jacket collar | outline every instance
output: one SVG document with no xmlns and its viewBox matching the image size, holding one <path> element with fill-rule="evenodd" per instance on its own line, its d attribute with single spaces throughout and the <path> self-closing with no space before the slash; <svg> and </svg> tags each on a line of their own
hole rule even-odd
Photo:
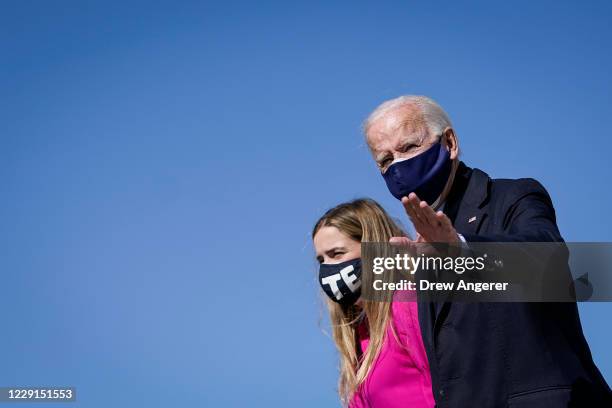
<svg viewBox="0 0 612 408">
<path fill-rule="evenodd" d="M 445 212 L 452 222 L 456 230 L 462 234 L 473 234 L 477 232 L 485 216 L 490 193 L 490 179 L 487 174 L 478 169 L 473 169 L 460 162 L 456 172 L 454 181 L 445 208 Z"/>
</svg>

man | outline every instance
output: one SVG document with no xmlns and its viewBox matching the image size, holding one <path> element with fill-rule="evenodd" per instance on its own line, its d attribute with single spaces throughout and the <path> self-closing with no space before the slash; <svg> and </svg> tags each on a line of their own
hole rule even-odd
<svg viewBox="0 0 612 408">
<path fill-rule="evenodd" d="M 462 303 L 420 302 L 419 307 L 419 320 L 432 374 L 434 396 L 438 407 L 522 407 L 612 407 L 611 391 L 593 361 L 581 328 L 576 303 Z M 548 194 L 541 184 L 532 179 L 490 179 L 486 173 L 468 167 L 459 160 L 459 142 L 451 123 L 442 108 L 429 98 L 421 96 L 403 96 L 384 103 L 372 112 L 363 125 L 367 143 L 391 193 L 401 201 L 417 233 L 417 242 L 464 242 L 467 246 L 471 242 L 563 242 L 556 224 L 554 208 Z M 408 238 L 393 238 L 394 242 L 401 243 Z"/>
</svg>

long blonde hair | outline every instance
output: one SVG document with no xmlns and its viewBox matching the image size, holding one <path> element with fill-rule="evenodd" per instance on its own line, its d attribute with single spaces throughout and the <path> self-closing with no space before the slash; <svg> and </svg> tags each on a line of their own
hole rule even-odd
<svg viewBox="0 0 612 408">
<path fill-rule="evenodd" d="M 362 298 L 361 307 L 354 305 L 345 308 L 327 298 L 333 338 L 339 352 L 340 362 L 340 374 L 338 384 L 338 392 L 343 405 L 348 405 L 353 395 L 366 378 L 381 349 L 390 317 L 391 304 L 390 299 L 386 301 L 370 301 Z M 323 226 L 333 226 L 352 239 L 359 242 L 389 242 L 390 237 L 406 235 L 378 203 L 370 199 L 359 199 L 341 204 L 327 211 L 316 223 L 312 232 L 312 239 Z M 365 353 L 359 356 L 357 345 L 358 341 L 357 326 L 364 318 L 369 332 L 369 344 Z"/>
</svg>

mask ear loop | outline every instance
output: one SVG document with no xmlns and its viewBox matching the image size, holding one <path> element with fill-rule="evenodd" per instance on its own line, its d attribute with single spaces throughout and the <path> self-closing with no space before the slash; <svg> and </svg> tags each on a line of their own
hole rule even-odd
<svg viewBox="0 0 612 408">
<path fill-rule="evenodd" d="M 457 167 L 458 169 L 458 160 L 453 160 L 452 166 L 451 173 L 443 190 L 439 197 L 435 200 L 433 204 L 430 205 L 433 210 L 436 211 L 438 210 L 442 203 L 441 199 L 445 192 L 445 190 L 449 189 L 453 182 L 456 172 Z M 438 143 L 443 145 L 443 138 L 447 130 L 451 129 L 450 127 L 446 127 L 438 137 Z M 448 150 L 450 156 L 450 150 L 447 145 L 443 147 Z"/>
<path fill-rule="evenodd" d="M 456 171 L 459 166 L 459 160 L 456 159 L 452 161 L 452 166 L 451 173 L 447 182 L 441 194 L 440 195 L 431 206 L 434 211 L 438 210 L 442 203 L 442 197 L 446 191 L 447 196 L 450 191 L 451 187 L 454 182 L 454 179 L 456 175 Z"/>
</svg>

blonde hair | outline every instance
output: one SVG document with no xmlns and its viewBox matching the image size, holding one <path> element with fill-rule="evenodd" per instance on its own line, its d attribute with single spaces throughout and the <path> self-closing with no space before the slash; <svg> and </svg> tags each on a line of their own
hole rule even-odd
<svg viewBox="0 0 612 408">
<path fill-rule="evenodd" d="M 380 352 L 385 336 L 386 330 L 390 320 L 391 298 L 384 301 L 373 301 L 362 299 L 361 306 L 353 305 L 345 308 L 327 298 L 332 330 L 332 336 L 338 350 L 340 359 L 340 372 L 338 384 L 338 392 L 343 405 L 348 405 L 353 395 L 366 378 Z M 333 226 L 352 239 L 359 242 L 388 242 L 391 237 L 406 235 L 378 203 L 370 199 L 359 199 L 341 204 L 327 211 L 316 223 L 312 232 L 312 239 L 323 226 Z M 358 341 L 357 328 L 363 318 L 366 322 L 370 338 L 366 352 L 359 356 L 357 346 Z"/>
</svg>

